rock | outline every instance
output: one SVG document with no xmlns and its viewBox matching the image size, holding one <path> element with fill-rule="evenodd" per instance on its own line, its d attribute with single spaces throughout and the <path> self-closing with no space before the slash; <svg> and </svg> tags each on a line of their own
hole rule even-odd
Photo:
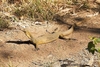
<svg viewBox="0 0 100 67">
<path fill-rule="evenodd" d="M 53 67 L 61 67 L 60 62 L 58 61 L 56 62 L 55 62 L 50 66 Z"/>
<path fill-rule="evenodd" d="M 100 0 L 96 0 L 97 3 L 100 3 Z"/>
<path fill-rule="evenodd" d="M 92 66 L 94 62 L 94 56 L 92 56 L 89 61 L 87 65 Z"/>
</svg>

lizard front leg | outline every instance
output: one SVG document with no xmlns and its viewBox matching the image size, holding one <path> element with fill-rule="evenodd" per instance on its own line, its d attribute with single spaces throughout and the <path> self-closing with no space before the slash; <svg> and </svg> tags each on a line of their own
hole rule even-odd
<svg viewBox="0 0 100 67">
<path fill-rule="evenodd" d="M 35 44 L 35 50 L 37 51 L 41 49 L 38 48 L 38 44 Z"/>
</svg>

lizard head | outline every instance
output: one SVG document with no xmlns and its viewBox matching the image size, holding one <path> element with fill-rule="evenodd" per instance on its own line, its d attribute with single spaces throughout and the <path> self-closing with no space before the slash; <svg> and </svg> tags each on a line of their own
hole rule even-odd
<svg viewBox="0 0 100 67">
<path fill-rule="evenodd" d="M 26 29 L 21 30 L 23 31 L 28 38 L 31 38 L 31 36 L 30 32 Z"/>
</svg>

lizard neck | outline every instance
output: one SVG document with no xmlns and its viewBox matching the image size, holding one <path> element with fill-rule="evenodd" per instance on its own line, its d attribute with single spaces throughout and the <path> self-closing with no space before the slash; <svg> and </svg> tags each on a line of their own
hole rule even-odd
<svg viewBox="0 0 100 67">
<path fill-rule="evenodd" d="M 28 30 L 24 30 L 26 31 L 24 32 L 28 38 L 32 41 L 35 41 L 35 39 L 32 35 Z"/>
</svg>

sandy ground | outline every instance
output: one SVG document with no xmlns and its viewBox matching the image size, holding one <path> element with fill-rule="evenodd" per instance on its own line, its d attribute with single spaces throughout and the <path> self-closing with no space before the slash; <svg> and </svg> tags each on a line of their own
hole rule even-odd
<svg viewBox="0 0 100 67">
<path fill-rule="evenodd" d="M 40 50 L 36 51 L 34 45 L 30 44 L 29 40 L 25 34 L 20 30 L 21 27 L 16 25 L 16 23 L 13 26 L 15 29 L 0 31 L 0 64 L 1 66 L 12 65 L 16 67 L 49 67 L 49 65 L 53 62 L 55 62 L 59 60 L 63 60 L 70 57 L 80 55 L 77 53 L 79 53 L 84 50 L 86 50 L 89 41 L 90 41 L 89 37 L 92 36 L 99 37 L 100 31 L 100 14 L 94 15 L 96 13 L 92 12 L 88 12 L 82 11 L 83 12 L 78 12 L 77 15 L 72 15 L 69 17 L 64 17 L 65 21 L 69 23 L 70 24 L 76 23 L 78 22 L 82 22 L 81 26 L 78 27 L 80 28 L 75 28 L 75 29 L 71 37 L 73 39 L 69 40 L 57 39 L 57 40 L 50 43 L 39 45 Z M 48 27 L 44 22 L 42 25 L 37 25 L 33 23 L 33 26 L 31 22 L 27 22 L 23 21 L 24 22 L 26 22 L 22 25 L 27 24 L 29 25 L 25 27 L 32 33 L 32 35 L 35 37 L 42 35 L 45 35 L 47 33 L 46 30 L 46 29 L 50 31 L 51 33 L 55 28 L 59 28 L 61 30 L 68 30 L 68 25 L 64 24 L 59 24 L 59 22 L 49 21 Z M 16 22 L 18 23 L 20 23 L 21 22 Z M 78 56 L 77 58 L 74 59 L 78 59 Z M 65 66 L 60 66 L 63 67 Z M 8 42 L 10 43 L 7 43 Z"/>
</svg>

